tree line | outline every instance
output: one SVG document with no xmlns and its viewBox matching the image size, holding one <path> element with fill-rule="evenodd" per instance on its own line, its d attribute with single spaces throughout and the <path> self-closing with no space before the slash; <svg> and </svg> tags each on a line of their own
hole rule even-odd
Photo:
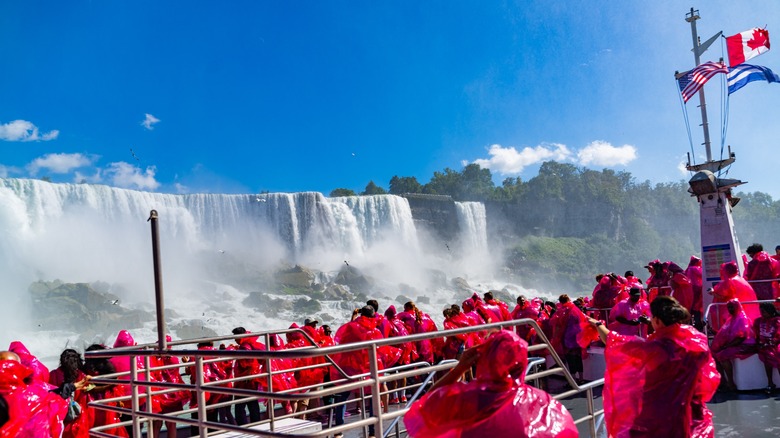
<svg viewBox="0 0 780 438">
<path fill-rule="evenodd" d="M 646 276 L 643 266 L 653 259 L 671 260 L 685 267 L 691 255 L 700 255 L 699 209 L 696 200 L 688 191 L 687 180 L 653 184 L 648 181 L 637 181 L 629 172 L 604 169 L 599 171 L 564 163 L 550 161 L 542 164 L 537 175 L 526 181 L 518 177 L 505 178 L 500 185 L 495 185 L 490 170 L 471 163 L 459 171 L 448 168 L 434 173 L 429 182 L 422 184 L 414 177 L 392 176 L 388 191 L 371 181 L 359 195 L 420 193 L 451 196 L 454 201 L 482 201 L 486 206 L 491 247 L 502 251 L 509 274 L 518 277 L 524 286 L 567 291 L 592 289 L 596 273 L 633 271 L 640 276 Z M 743 249 L 754 242 L 762 243 L 770 253 L 780 241 L 780 202 L 761 192 L 735 194 L 742 200 L 734 209 L 735 228 Z M 354 191 L 336 188 L 329 196 L 355 196 Z"/>
</svg>

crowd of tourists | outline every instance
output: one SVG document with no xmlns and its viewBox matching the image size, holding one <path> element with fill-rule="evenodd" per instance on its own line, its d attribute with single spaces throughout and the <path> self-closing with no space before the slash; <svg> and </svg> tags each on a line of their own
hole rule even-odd
<svg viewBox="0 0 780 438">
<path fill-rule="evenodd" d="M 701 260 L 693 255 L 685 269 L 673 262 L 654 260 L 646 265 L 649 277 L 644 282 L 630 271 L 621 276 L 613 273 L 599 274 L 592 294 L 572 299 L 563 293 L 556 302 L 520 295 L 513 310 L 492 292 L 477 293 L 444 309 L 442 327 L 410 300 L 399 313 L 393 304 L 381 311 L 378 301 L 371 299 L 334 332 L 311 317 L 290 326 L 284 337 L 274 333 L 262 339 L 241 326 L 234 329 L 235 342 L 215 346 L 210 341 L 197 344 L 198 350 L 273 350 L 322 347 L 497 323 L 507 325 L 378 347 L 377 365 L 380 370 L 423 361 L 432 364 L 448 359 L 458 359 L 457 365 L 412 405 L 404 420 L 411 437 L 490 435 L 578 436 L 569 412 L 547 393 L 524 382 L 529 346 L 548 341 L 578 383 L 583 383 L 583 359 L 593 342 L 605 346 L 606 372 L 603 395 L 606 423 L 610 436 L 713 436 L 712 416 L 705 406 L 717 389 L 735 390 L 731 360 L 757 354 L 765 364 L 771 391 L 772 371 L 780 365 L 780 317 L 773 301 L 779 296 L 780 246 L 772 257 L 756 244 L 749 246 L 744 276 L 740 276 L 736 262 L 723 263 L 720 270 L 721 280 L 711 291 L 703 291 Z M 0 358 L 0 436 L 86 437 L 91 427 L 108 426 L 103 432 L 116 436 L 132 436 L 133 428 L 115 425 L 131 417 L 87 406 L 90 401 L 128 396 L 130 385 L 95 385 L 91 380 L 96 376 L 131 371 L 131 356 L 114 356 L 110 359 L 84 358 L 77 350 L 67 349 L 60 356 L 59 367 L 50 372 L 21 342 L 13 342 Z M 272 391 L 296 390 L 302 394 L 331 382 L 371 371 L 367 349 L 331 355 L 340 370 L 327 364 L 323 357 L 262 360 L 247 358 L 204 363 L 201 370 L 205 383 L 234 379 L 225 385 L 243 389 L 268 391 L 268 377 L 259 375 L 272 371 Z M 140 399 L 143 409 L 148 401 L 154 413 L 169 413 L 230 400 L 231 396 L 207 391 L 199 394 L 179 389 Z M 207 421 L 239 425 L 262 421 L 264 400 L 252 400 L 207 410 Z M 198 372 L 193 365 L 181 366 L 176 356 L 151 357 L 149 379 L 156 382 L 181 383 Z M 310 405 L 332 405 L 335 425 L 345 422 L 346 403 L 354 391 L 348 390 L 325 398 L 283 403 L 281 409 L 304 418 Z M 407 402 L 407 384 L 402 378 L 382 385 L 382 409 Z M 707 323 L 715 335 L 711 346 L 703 332 L 703 293 L 711 293 L 716 306 Z M 124 329 L 117 336 L 112 348 L 137 345 L 131 334 Z M 165 424 L 169 438 L 177 436 L 175 422 Z M 155 420 L 150 427 L 159 433 L 164 422 Z M 520 319 L 534 320 L 535 325 L 511 323 Z M 107 349 L 97 343 L 84 351 Z M 143 358 L 136 358 L 138 370 L 144 370 Z M 544 349 L 533 352 L 537 355 L 552 354 Z M 373 415 L 370 402 L 364 407 Z"/>
</svg>

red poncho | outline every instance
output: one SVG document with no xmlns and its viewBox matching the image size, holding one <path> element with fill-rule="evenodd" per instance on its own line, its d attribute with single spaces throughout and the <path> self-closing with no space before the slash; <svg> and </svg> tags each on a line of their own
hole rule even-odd
<svg viewBox="0 0 780 438">
<path fill-rule="evenodd" d="M 485 343 L 480 346 L 480 356 L 477 363 L 476 379 L 467 383 L 460 382 L 435 389 L 413 404 L 404 419 L 409 435 L 415 438 L 427 438 L 442 437 L 451 438 L 506 437 L 555 437 L 562 438 L 577 437 L 578 433 L 570 414 L 560 403 L 543 391 L 527 385 L 523 381 L 527 360 L 527 343 L 511 331 L 500 331 L 491 335 Z"/>
<path fill-rule="evenodd" d="M 755 320 L 753 324 L 753 329 L 756 339 L 759 357 L 761 361 L 770 366 L 776 368 L 780 367 L 780 317 L 774 317 L 767 318 L 760 317 Z"/>
<path fill-rule="evenodd" d="M 438 330 L 435 324 L 428 314 L 420 312 L 420 321 L 417 320 L 416 312 L 412 311 L 406 311 L 399 313 L 395 316 L 402 321 L 405 325 L 409 334 L 415 334 L 431 332 Z M 415 342 L 415 343 L 420 360 L 433 364 L 435 361 L 435 355 L 437 347 L 441 348 L 441 345 L 436 345 L 437 340 L 424 340 Z"/>
<path fill-rule="evenodd" d="M 466 333 L 447 337 L 445 341 L 442 353 L 445 359 L 454 359 L 461 348 L 470 348 L 475 345 L 479 344 L 482 341 L 476 333 Z M 467 327 L 472 326 L 463 313 L 458 313 L 458 314 L 444 320 L 443 325 L 445 330 Z"/>
<path fill-rule="evenodd" d="M 390 337 L 399 337 L 408 336 L 409 333 L 404 323 L 396 317 L 396 312 L 395 307 L 391 305 L 385 312 L 386 320 L 391 324 Z M 417 361 L 419 358 L 415 344 L 411 342 L 405 342 L 399 346 L 401 349 L 401 356 L 397 365 L 403 365 L 412 363 Z"/>
<path fill-rule="evenodd" d="M 298 386 L 302 387 L 314 385 L 322 383 L 324 379 L 325 366 L 320 368 L 306 369 L 296 371 L 294 376 Z M 289 332 L 287 335 L 288 342 L 285 347 L 287 349 L 292 349 L 313 346 L 311 341 L 297 332 Z M 326 363 L 324 357 L 303 357 L 301 358 L 291 359 L 291 367 L 298 368 Z M 308 326 L 304 326 L 303 329 L 312 338 L 319 341 L 319 335 L 313 327 Z M 289 328 L 299 328 L 295 322 Z"/>
<path fill-rule="evenodd" d="M 337 344 L 345 344 L 384 338 L 377 328 L 377 319 L 360 316 L 354 320 L 342 325 L 337 331 L 334 339 Z M 369 357 L 367 349 L 362 349 L 335 355 L 334 360 L 348 375 L 357 375 L 369 372 Z M 377 352 L 379 369 L 391 367 L 397 363 L 401 356 L 401 349 L 390 346 L 384 346 L 379 348 Z M 331 380 L 341 379 L 340 375 L 333 375 L 337 371 L 331 370 Z"/>
<path fill-rule="evenodd" d="M 563 354 L 570 349 L 578 347 L 584 350 L 593 342 L 598 340 L 598 333 L 594 327 L 588 322 L 587 318 L 577 306 L 572 301 L 567 303 L 559 304 L 558 309 L 550 319 L 552 330 L 551 345 L 558 354 Z"/>
<path fill-rule="evenodd" d="M 753 289 L 745 279 L 739 276 L 736 266 L 736 262 L 732 262 L 723 263 L 720 268 L 720 276 L 722 281 L 714 286 L 713 297 L 713 303 L 725 303 L 734 298 L 738 299 L 742 303 L 749 301 L 756 301 L 756 295 Z M 715 330 L 719 330 L 720 326 L 729 316 L 726 306 L 722 305 L 713 309 L 709 318 L 711 327 Z M 744 308 L 746 315 L 753 320 L 761 316 L 757 304 L 745 304 Z"/>
<path fill-rule="evenodd" d="M 703 287 L 702 274 L 701 259 L 692 255 L 688 266 L 684 272 L 686 276 L 691 281 L 694 299 L 693 300 L 693 310 L 697 312 L 703 312 L 702 305 L 702 291 Z"/>
<path fill-rule="evenodd" d="M 751 320 L 747 316 L 738 299 L 733 299 L 728 302 L 738 306 L 734 316 L 729 316 L 716 335 L 711 346 L 711 350 L 714 357 L 718 362 L 723 361 L 730 360 L 735 358 L 744 359 L 755 353 L 756 343 Z M 743 340 L 739 345 L 725 346 L 729 343 L 738 338 Z"/>
<path fill-rule="evenodd" d="M 0 360 L 0 393 L 7 403 L 9 419 L 0 429 L 0 438 L 20 437 L 29 438 L 59 438 L 63 431 L 63 421 L 67 411 L 67 402 L 58 395 L 49 391 L 38 384 L 27 385 L 23 380 L 32 375 L 33 370 L 14 360 Z"/>
<path fill-rule="evenodd" d="M 780 277 L 780 262 L 774 259 L 765 251 L 761 251 L 746 264 L 745 279 L 749 281 L 773 279 Z M 770 300 L 775 298 L 773 285 L 776 282 L 757 282 L 751 284 L 759 300 Z"/>
<path fill-rule="evenodd" d="M 688 325 L 674 324 L 667 327 L 660 327 L 646 339 L 623 336 L 613 332 L 609 334 L 605 351 L 606 367 L 605 383 L 603 393 L 606 424 L 609 436 L 617 438 L 630 437 L 701 438 L 714 436 L 711 412 L 706 407 L 705 403 L 714 395 L 720 381 L 720 377 L 708 347 L 706 336 Z"/>
<path fill-rule="evenodd" d="M 537 320 L 539 313 L 539 303 L 534 301 L 530 302 L 526 301 L 523 307 L 517 305 L 511 314 L 512 319 L 530 319 Z M 523 339 L 530 343 L 536 337 L 536 331 L 531 325 L 520 325 L 515 327 L 516 333 Z"/>
</svg>

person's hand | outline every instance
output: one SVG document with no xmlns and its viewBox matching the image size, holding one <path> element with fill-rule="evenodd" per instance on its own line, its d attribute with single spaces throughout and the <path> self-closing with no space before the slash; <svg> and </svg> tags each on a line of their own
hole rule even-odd
<svg viewBox="0 0 780 438">
<path fill-rule="evenodd" d="M 646 324 L 650 324 L 651 321 L 650 320 L 646 315 L 641 315 L 638 319 L 639 322 L 642 323 Z"/>
</svg>

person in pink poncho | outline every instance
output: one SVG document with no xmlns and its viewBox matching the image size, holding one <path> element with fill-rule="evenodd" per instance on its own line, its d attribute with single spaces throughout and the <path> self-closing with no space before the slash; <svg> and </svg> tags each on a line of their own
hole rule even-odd
<svg viewBox="0 0 780 438">
<path fill-rule="evenodd" d="M 720 275 L 722 281 L 716 285 L 711 291 L 713 295 L 713 303 L 726 303 L 731 299 L 736 298 L 742 303 L 747 316 L 753 320 L 760 316 L 757 304 L 743 304 L 749 301 L 756 301 L 756 295 L 750 284 L 743 278 L 739 274 L 736 262 L 732 261 L 721 264 Z M 717 331 L 729 316 L 726 306 L 721 305 L 714 308 L 709 317 L 709 323 L 713 330 Z"/>
<path fill-rule="evenodd" d="M 15 353 L 3 350 L 0 354 L 0 394 L 7 405 L 8 419 L 0 428 L 0 438 L 59 438 L 63 431 L 63 421 L 67 412 L 68 404 L 62 397 L 44 388 L 30 378 L 33 374 L 33 370 L 21 363 L 19 356 Z"/>
<path fill-rule="evenodd" d="M 767 391 L 772 391 L 776 388 L 772 378 L 773 369 L 780 368 L 780 317 L 773 303 L 765 302 L 760 304 L 760 308 L 761 316 L 753 321 L 753 331 L 756 337 L 757 346 L 759 358 L 764 364 L 768 382 Z"/>
<path fill-rule="evenodd" d="M 610 321 L 609 328 L 614 331 L 622 335 L 631 336 L 644 336 L 647 332 L 647 327 L 643 324 L 648 324 L 650 314 L 649 303 L 641 298 L 642 289 L 635 287 L 630 289 L 629 298 L 618 303 L 610 312 Z"/>
<path fill-rule="evenodd" d="M 520 295 L 516 300 L 517 304 L 511 315 L 512 319 L 531 319 L 535 321 L 539 318 L 540 308 L 539 302 L 529 302 L 524 295 Z M 536 336 L 536 330 L 530 325 L 519 325 L 515 327 L 516 333 L 530 344 L 534 343 Z"/>
<path fill-rule="evenodd" d="M 511 331 L 502 330 L 494 333 L 483 344 L 465 351 L 457 366 L 436 383 L 426 395 L 412 405 L 404 420 L 409 436 L 414 438 L 529 437 L 555 437 L 562 438 L 577 437 L 578 433 L 571 416 L 566 408 L 544 391 L 525 384 L 524 379 L 527 363 L 527 343 Z M 476 363 L 476 379 L 466 383 L 457 381 Z"/>
<path fill-rule="evenodd" d="M 693 294 L 692 317 L 694 325 L 698 328 L 703 328 L 702 320 L 703 310 L 703 299 L 702 295 L 703 291 L 702 264 L 701 259 L 694 255 L 692 255 L 689 261 L 689 263 L 684 273 L 691 282 Z"/>
<path fill-rule="evenodd" d="M 724 385 L 728 390 L 733 391 L 737 389 L 734 382 L 733 373 L 732 358 L 744 359 L 756 353 L 756 346 L 755 337 L 752 327 L 752 322 L 745 313 L 739 300 L 733 299 L 727 303 L 727 309 L 730 315 L 716 335 L 711 345 L 711 351 L 723 378 Z"/>
<path fill-rule="evenodd" d="M 652 325 L 656 331 L 646 339 L 624 336 L 607 330 L 600 321 L 590 318 L 589 322 L 599 330 L 599 335 L 605 344 L 606 373 L 603 393 L 606 426 L 609 437 L 627 437 L 702 438 L 715 436 L 712 415 L 705 404 L 715 393 L 721 379 L 708 346 L 707 337 L 691 326 L 679 323 L 690 319 L 690 313 L 671 296 L 659 296 L 651 303 Z"/>
<path fill-rule="evenodd" d="M 778 282 L 761 281 L 766 280 L 777 279 L 780 275 L 780 262 L 772 258 L 768 253 L 764 251 L 762 244 L 754 243 L 745 250 L 751 260 L 746 264 L 744 276 L 750 283 L 754 290 L 759 300 L 770 300 L 775 298 L 775 289 L 773 286 Z"/>
</svg>

